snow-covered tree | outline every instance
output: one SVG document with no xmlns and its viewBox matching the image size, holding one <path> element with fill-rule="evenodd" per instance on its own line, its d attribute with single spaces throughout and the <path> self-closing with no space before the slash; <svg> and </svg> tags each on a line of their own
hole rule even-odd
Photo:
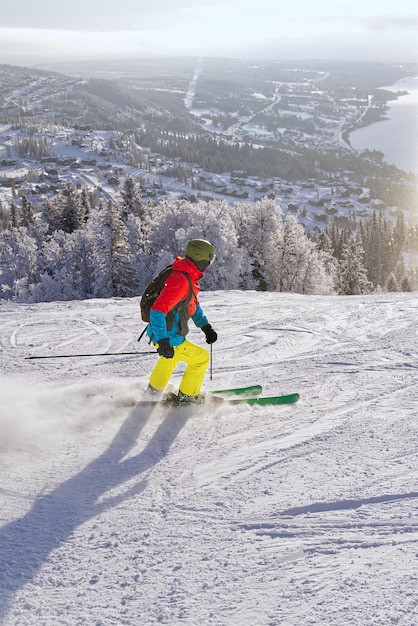
<svg viewBox="0 0 418 626">
<path fill-rule="evenodd" d="M 11 230 L 6 230 L 1 233 L 0 248 L 0 298 L 11 299 L 23 302 L 30 301 L 30 285 L 37 283 L 38 271 L 38 249 L 36 241 L 29 233 L 27 227 L 21 226 Z"/>
<path fill-rule="evenodd" d="M 30 286 L 31 294 L 32 301 L 63 301 L 75 299 L 80 296 L 76 290 L 75 282 L 74 259 L 75 261 L 74 239 L 61 230 L 53 233 L 49 238 L 45 240 L 42 249 L 43 268 L 48 268 L 40 271 L 36 283 Z"/>
<path fill-rule="evenodd" d="M 180 247 L 184 250 L 187 240 L 195 238 L 201 238 L 211 241 L 215 248 L 216 254 L 216 259 L 209 272 L 205 273 L 204 286 L 209 289 L 232 289 L 239 288 L 245 281 L 245 277 L 252 269 L 244 249 L 238 247 L 238 239 L 231 208 L 225 200 L 212 200 L 207 203 L 202 201 L 197 203 L 188 203 L 188 206 L 184 205 L 183 209 L 194 214 L 195 218 L 188 228 L 175 234 Z"/>
<path fill-rule="evenodd" d="M 35 209 L 33 205 L 29 200 L 25 194 L 22 197 L 20 210 L 18 214 L 19 215 L 18 222 L 19 226 L 27 227 L 34 222 Z"/>
<path fill-rule="evenodd" d="M 235 209 L 237 235 L 240 247 L 246 251 L 252 270 L 252 277 L 257 288 L 261 290 L 272 290 L 276 288 L 277 278 L 277 265 L 280 260 L 280 249 L 282 241 L 282 234 L 283 224 L 280 205 L 274 200 L 264 198 L 254 203 L 248 204 L 240 203 Z"/>
<path fill-rule="evenodd" d="M 216 260 L 211 269 L 205 276 L 203 286 L 208 289 L 231 289 L 240 288 L 251 267 L 245 251 L 238 246 L 238 240 L 233 217 L 229 205 L 223 200 L 213 200 L 207 203 L 202 201 L 197 203 L 186 201 L 169 202 L 159 206 L 153 216 L 154 222 L 159 227 L 153 229 L 150 239 L 150 248 L 159 260 L 158 264 L 160 268 L 172 262 L 174 256 L 183 255 L 187 241 L 194 238 L 201 238 L 209 240 L 214 245 L 216 252 Z"/>
<path fill-rule="evenodd" d="M 314 239 L 323 266 L 327 277 L 334 291 L 337 277 L 338 262 L 334 255 L 334 251 L 332 248 L 331 240 L 326 230 L 323 230 Z"/>
<path fill-rule="evenodd" d="M 155 272 L 155 258 L 150 252 L 150 247 L 149 240 L 151 229 L 150 223 L 144 218 L 142 219 L 130 213 L 126 220 L 127 237 L 132 259 L 133 282 L 135 285 L 135 293 L 141 293 L 153 276 Z"/>
<path fill-rule="evenodd" d="M 76 187 L 69 182 L 67 182 L 64 188 L 53 199 L 48 201 L 44 207 L 44 216 L 46 220 L 50 225 L 51 230 L 63 230 L 64 232 L 71 233 L 81 227 L 86 222 L 86 205 L 82 203 L 81 198 Z"/>
<path fill-rule="evenodd" d="M 73 262 L 74 264 L 74 290 L 75 298 L 84 299 L 93 296 L 94 286 L 93 259 L 94 240 L 95 239 L 91 229 L 84 227 L 74 232 L 71 236 L 74 242 L 73 248 L 74 254 Z"/>
<path fill-rule="evenodd" d="M 301 224 L 299 224 L 294 216 L 288 216 L 283 222 L 283 235 L 280 254 L 276 268 L 276 289 L 280 291 L 290 291 L 307 294 L 320 293 L 324 294 L 333 292 L 333 283 L 334 277 L 333 272 L 328 270 L 326 265 L 327 257 L 317 249 L 314 242 L 308 238 Z"/>
<path fill-rule="evenodd" d="M 276 290 L 281 291 L 300 291 L 301 285 L 313 246 L 305 235 L 303 228 L 297 221 L 294 216 L 288 216 L 284 221 L 279 255 L 275 266 L 276 270 Z"/>
<path fill-rule="evenodd" d="M 373 285 L 367 278 L 367 271 L 363 264 L 363 259 L 364 251 L 361 242 L 356 241 L 353 234 L 344 245 L 342 251 L 342 256 L 338 273 L 338 293 L 342 295 L 359 295 L 369 293 L 372 289 Z"/>
<path fill-rule="evenodd" d="M 385 289 L 386 291 L 391 292 L 396 292 L 400 291 L 399 285 L 397 280 L 393 272 L 389 275 L 389 276 L 386 282 Z"/>
<path fill-rule="evenodd" d="M 125 223 L 129 215 L 133 215 L 142 219 L 144 217 L 145 205 L 138 186 L 135 182 L 132 176 L 128 176 L 124 181 L 121 191 L 122 204 L 121 211 L 121 216 Z"/>
<path fill-rule="evenodd" d="M 375 286 L 384 289 L 417 289 L 416 273 L 409 268 L 416 252 L 417 229 L 407 228 L 401 214 L 394 225 L 380 214 L 352 227 L 346 225 L 340 230 L 333 221 L 331 227 L 311 239 L 293 215 L 282 219 L 280 205 L 274 200 L 266 198 L 254 203 L 246 202 L 231 204 L 223 200 L 200 201 L 170 200 L 156 206 L 137 204 L 135 186 L 132 179 L 126 181 L 123 203 L 119 206 L 113 203 L 96 205 L 85 188 L 80 192 L 69 183 L 57 196 L 44 202 L 42 210 L 38 212 L 27 197 L 22 196 L 20 204 L 14 202 L 8 211 L 7 229 L 0 230 L 0 296 L 24 301 L 138 295 L 153 276 L 177 255 L 183 255 L 186 242 L 192 238 L 206 238 L 215 245 L 217 259 L 205 277 L 201 287 L 212 289 L 250 289 L 292 291 L 300 293 L 332 293 L 334 284 L 339 294 L 366 293 Z"/>
<path fill-rule="evenodd" d="M 128 235 L 126 226 L 120 216 L 118 209 L 114 203 L 109 202 L 105 205 L 101 204 L 93 211 L 89 223 L 89 227 L 94 233 L 94 243 L 92 263 L 94 280 L 93 293 L 94 297 L 107 297 L 118 296 L 122 297 L 131 296 L 136 293 L 135 277 L 132 265 L 131 250 L 128 241 Z"/>
</svg>

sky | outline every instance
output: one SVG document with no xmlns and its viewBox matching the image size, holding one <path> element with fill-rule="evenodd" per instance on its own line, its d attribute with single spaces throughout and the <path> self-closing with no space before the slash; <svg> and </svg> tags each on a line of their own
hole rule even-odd
<svg viewBox="0 0 418 626">
<path fill-rule="evenodd" d="M 0 63 L 31 65 L 44 61 L 63 61 L 102 58 L 110 59 L 155 56 L 227 56 L 239 58 L 298 59 L 327 59 L 398 61 L 418 60 L 418 0 L 340 0 L 220 0 L 35 0 L 0 0 Z"/>
</svg>

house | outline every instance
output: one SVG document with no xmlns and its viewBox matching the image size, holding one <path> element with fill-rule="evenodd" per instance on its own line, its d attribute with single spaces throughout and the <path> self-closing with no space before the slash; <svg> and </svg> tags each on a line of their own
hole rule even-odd
<svg viewBox="0 0 418 626">
<path fill-rule="evenodd" d="M 26 177 L 24 176 L 17 176 L 15 177 L 0 177 L 0 186 L 5 187 L 11 188 L 16 185 L 20 185 L 24 183 L 26 181 Z"/>
</svg>

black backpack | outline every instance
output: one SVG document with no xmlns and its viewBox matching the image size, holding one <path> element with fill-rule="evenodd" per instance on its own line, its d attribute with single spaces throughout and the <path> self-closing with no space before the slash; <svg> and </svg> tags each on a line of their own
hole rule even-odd
<svg viewBox="0 0 418 626">
<path fill-rule="evenodd" d="M 150 322 L 150 310 L 161 291 L 169 275 L 174 271 L 181 271 L 179 270 L 173 270 L 172 265 L 170 265 L 165 268 L 154 278 L 150 282 L 145 289 L 140 300 L 140 305 L 141 317 L 144 322 Z M 194 294 L 193 286 L 190 276 L 185 272 L 180 272 L 186 276 L 189 283 L 189 292 L 187 298 L 179 302 L 173 309 L 185 313 L 187 318 L 187 307 Z M 172 317 L 169 312 L 168 318 Z M 168 320 L 172 325 L 172 320 Z"/>
</svg>

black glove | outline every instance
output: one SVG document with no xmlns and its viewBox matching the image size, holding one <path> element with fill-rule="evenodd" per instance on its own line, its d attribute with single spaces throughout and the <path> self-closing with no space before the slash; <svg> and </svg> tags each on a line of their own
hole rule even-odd
<svg viewBox="0 0 418 626">
<path fill-rule="evenodd" d="M 203 326 L 201 330 L 204 332 L 206 339 L 207 344 L 212 344 L 217 341 L 217 334 L 210 324 L 205 324 L 207 325 Z"/>
<path fill-rule="evenodd" d="M 169 340 L 168 338 L 164 338 L 159 341 L 157 351 L 159 355 L 168 359 L 173 358 L 174 356 L 174 348 L 169 344 Z"/>
</svg>

